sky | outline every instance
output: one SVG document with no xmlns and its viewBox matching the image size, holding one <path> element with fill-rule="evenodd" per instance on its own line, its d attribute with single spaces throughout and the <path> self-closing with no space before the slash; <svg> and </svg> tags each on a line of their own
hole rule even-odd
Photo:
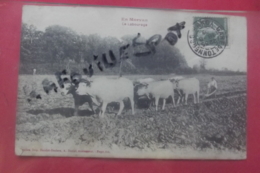
<svg viewBox="0 0 260 173">
<path fill-rule="evenodd" d="M 44 31 L 48 26 L 55 25 L 59 25 L 69 27 L 79 34 L 98 34 L 102 37 L 112 36 L 117 38 L 120 40 L 123 35 L 137 35 L 137 33 L 141 33 L 142 37 L 148 39 L 155 34 L 160 34 L 163 38 L 167 33 L 167 28 L 179 22 L 186 21 L 185 27 L 182 31 L 182 38 L 173 46 L 177 47 L 184 56 L 189 66 L 192 67 L 199 62 L 202 58 L 193 53 L 188 44 L 187 37 L 188 31 L 193 31 L 193 17 L 227 17 L 228 23 L 228 40 L 229 44 L 221 54 L 215 58 L 207 59 L 207 68 L 212 68 L 219 69 L 226 68 L 237 71 L 247 71 L 247 41 L 246 18 L 242 17 L 217 15 L 207 13 L 189 12 L 169 10 L 159 10 L 124 8 L 102 7 L 78 6 L 45 6 L 27 5 L 23 7 L 23 14 L 22 19 L 23 23 L 34 25 L 39 30 Z M 143 24 L 138 26 L 129 26 L 130 23 Z M 143 20 L 134 22 L 130 21 L 130 18 Z"/>
</svg>

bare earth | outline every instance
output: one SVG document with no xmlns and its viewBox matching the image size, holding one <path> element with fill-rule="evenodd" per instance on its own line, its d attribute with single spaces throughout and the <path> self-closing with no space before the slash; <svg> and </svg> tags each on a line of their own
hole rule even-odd
<svg viewBox="0 0 260 173">
<path fill-rule="evenodd" d="M 174 108 L 170 101 L 166 106 L 166 110 L 156 112 L 154 108 L 148 109 L 141 109 L 136 107 L 136 114 L 131 116 L 131 110 L 126 107 L 123 111 L 123 115 L 116 117 L 117 108 L 110 108 L 106 113 L 106 118 L 102 119 L 99 118 L 91 112 L 87 104 L 82 106 L 78 116 L 73 116 L 73 100 L 71 95 L 63 96 L 59 93 L 52 92 L 48 95 L 44 93 L 41 85 L 42 79 L 47 78 L 56 82 L 55 76 L 41 75 L 34 76 L 28 75 L 19 75 L 18 108 L 16 120 L 16 154 L 21 155 L 44 155 L 94 157 L 119 157 L 134 158 L 138 157 L 159 158 L 194 158 L 241 159 L 246 158 L 246 76 L 215 76 L 219 89 L 216 95 L 222 95 L 218 99 L 207 102 L 202 101 L 198 104 L 193 104 L 191 97 L 188 105 L 181 105 Z M 38 100 L 30 104 L 26 100 L 27 98 L 22 89 L 25 84 L 30 84 L 36 82 L 37 90 L 42 96 L 42 100 Z M 64 149 L 65 153 L 49 152 L 50 153 L 24 152 L 20 151 L 27 146 L 30 150 L 34 148 L 38 149 L 45 148 Z M 201 99 L 206 91 L 206 85 L 211 76 L 207 75 L 192 75 L 199 79 L 201 87 Z M 69 148 L 78 150 L 81 148 L 92 150 L 103 149 L 102 151 L 107 152 L 100 155 L 93 153 L 76 153 L 68 152 Z M 230 92 L 237 93 L 231 97 L 227 97 L 224 103 L 230 106 L 226 110 L 220 106 L 224 96 L 229 96 Z M 132 80 L 146 76 L 125 76 Z M 169 76 L 149 76 L 158 79 L 165 79 Z M 243 94 L 238 92 L 243 90 Z"/>
</svg>

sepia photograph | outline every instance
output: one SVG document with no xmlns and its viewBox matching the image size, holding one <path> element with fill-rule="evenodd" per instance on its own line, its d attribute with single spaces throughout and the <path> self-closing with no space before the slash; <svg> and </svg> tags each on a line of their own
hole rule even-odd
<svg viewBox="0 0 260 173">
<path fill-rule="evenodd" d="M 20 44 L 20 60 L 16 122 L 15 154 L 19 156 L 88 157 L 113 158 L 161 159 L 230 159 L 235 160 L 246 159 L 247 151 L 247 133 L 246 129 L 247 117 L 247 22 L 245 17 L 207 13 L 184 11 L 86 6 L 71 6 L 23 5 Z"/>
</svg>

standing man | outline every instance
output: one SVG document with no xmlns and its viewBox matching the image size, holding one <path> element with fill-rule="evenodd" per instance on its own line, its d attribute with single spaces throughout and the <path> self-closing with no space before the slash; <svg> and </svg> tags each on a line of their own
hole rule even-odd
<svg viewBox="0 0 260 173">
<path fill-rule="evenodd" d="M 208 88 L 207 95 L 212 95 L 210 94 L 214 92 L 214 96 L 216 96 L 215 93 L 217 89 L 217 83 L 214 77 L 212 77 L 210 82 L 208 84 Z"/>
<path fill-rule="evenodd" d="M 36 75 L 36 69 L 34 67 L 33 71 L 33 75 Z"/>
</svg>

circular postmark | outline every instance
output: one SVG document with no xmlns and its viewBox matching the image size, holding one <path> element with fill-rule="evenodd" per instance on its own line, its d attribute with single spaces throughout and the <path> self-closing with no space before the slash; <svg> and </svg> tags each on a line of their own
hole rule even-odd
<svg viewBox="0 0 260 173">
<path fill-rule="evenodd" d="M 222 25 L 213 18 L 198 18 L 193 24 L 193 30 L 189 30 L 187 36 L 187 40 L 190 47 L 193 52 L 197 55 L 203 58 L 212 58 L 217 56 L 221 54 L 224 50 L 227 44 L 227 35 L 226 31 Z"/>
</svg>

